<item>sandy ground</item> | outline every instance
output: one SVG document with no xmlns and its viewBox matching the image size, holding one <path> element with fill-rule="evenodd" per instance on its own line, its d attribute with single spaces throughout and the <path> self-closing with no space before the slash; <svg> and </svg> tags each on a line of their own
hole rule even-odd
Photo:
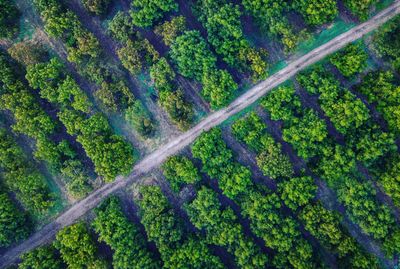
<svg viewBox="0 0 400 269">
<path fill-rule="evenodd" d="M 168 157 L 175 154 L 193 142 L 202 132 L 210 129 L 218 125 L 233 115 L 239 112 L 252 104 L 271 90 L 293 76 L 300 71 L 343 47 L 375 29 L 391 18 L 400 13 L 400 0 L 396 0 L 392 5 L 375 16 L 366 22 L 357 26 L 292 62 L 287 66 L 264 81 L 258 84 L 236 99 L 227 107 L 211 114 L 191 129 L 184 133 L 176 137 L 172 137 L 170 141 L 157 149 L 135 165 L 131 174 L 125 178 L 121 177 L 97 190 L 84 199 L 76 203 L 63 213 L 54 221 L 47 225 L 42 229 L 34 234 L 28 239 L 5 253 L 0 259 L 0 268 L 4 268 L 13 263 L 22 253 L 26 252 L 51 240 L 60 229 L 73 223 L 93 208 L 107 196 L 112 193 L 133 183 L 146 173 L 157 167 Z"/>
</svg>

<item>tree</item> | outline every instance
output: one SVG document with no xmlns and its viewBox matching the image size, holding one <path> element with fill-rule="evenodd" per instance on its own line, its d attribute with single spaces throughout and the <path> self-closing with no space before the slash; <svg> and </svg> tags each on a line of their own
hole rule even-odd
<svg viewBox="0 0 400 269">
<path fill-rule="evenodd" d="M 83 3 L 86 9 L 91 12 L 97 15 L 101 15 L 105 13 L 110 3 L 110 0 L 83 0 Z"/>
<path fill-rule="evenodd" d="M 45 246 L 39 247 L 29 252 L 22 255 L 21 258 L 22 262 L 18 265 L 18 269 L 58 269 L 66 267 L 63 265 L 59 255 L 53 245 L 47 245 Z"/>
<path fill-rule="evenodd" d="M 351 77 L 361 72 L 366 68 L 367 64 L 368 55 L 362 47 L 360 42 L 347 45 L 345 48 L 336 53 L 330 57 L 330 61 L 340 72 L 340 73 L 346 77 Z"/>
<path fill-rule="evenodd" d="M 121 201 L 116 197 L 112 197 L 105 200 L 99 207 L 95 209 L 96 217 L 92 224 L 95 230 L 99 235 L 99 241 L 103 241 L 111 247 L 113 251 L 113 267 L 123 269 L 160 268 L 160 263 L 153 256 L 147 248 L 146 243 L 137 227 L 129 221 L 122 211 Z"/>
<path fill-rule="evenodd" d="M 193 78 L 198 81 L 202 81 L 205 70 L 212 70 L 216 68 L 216 59 L 210 50 L 205 40 L 201 36 L 199 32 L 194 30 L 190 31 L 186 31 L 181 35 L 176 38 L 171 47 L 170 56 L 177 66 L 179 73 L 188 78 Z"/>
<path fill-rule="evenodd" d="M 344 2 L 347 8 L 348 7 L 349 8 L 351 12 L 361 20 L 364 21 L 368 19 L 370 8 L 377 3 L 377 0 L 345 0 Z"/>
<path fill-rule="evenodd" d="M 129 15 L 119 11 L 112 19 L 109 23 L 108 25 L 108 29 L 113 37 L 124 44 L 133 37 L 134 37 L 138 34 L 137 33 L 134 29 L 134 25 L 133 25 L 131 17 Z"/>
<path fill-rule="evenodd" d="M 327 130 L 326 123 L 321 119 L 317 115 L 313 110 L 308 110 L 302 118 L 295 122 L 289 127 L 283 130 L 283 139 L 294 147 L 298 154 L 301 158 L 308 159 L 318 155 L 321 151 L 322 147 L 326 142 L 326 139 L 328 135 Z"/>
<path fill-rule="evenodd" d="M 186 18 L 183 16 L 176 16 L 178 17 L 173 17 L 172 19 L 161 24 L 156 27 L 155 28 L 154 33 L 162 37 L 164 42 L 167 46 L 171 46 L 177 37 L 183 33 L 186 29 Z"/>
<path fill-rule="evenodd" d="M 17 33 L 18 29 L 18 22 L 20 17 L 20 13 L 16 6 L 14 2 L 10 0 L 0 0 L 0 11 L 1 9 L 0 18 L 0 38 L 11 38 Z"/>
<path fill-rule="evenodd" d="M 6 193 L 1 193 L 0 196 L 0 247 L 8 247 L 11 243 L 16 242 L 27 237 L 30 230 L 30 226 L 26 214 L 15 206 L 13 202 L 10 198 Z"/>
<path fill-rule="evenodd" d="M 170 11 L 177 10 L 179 5 L 173 0 L 134 0 L 132 3 L 133 11 L 132 9 L 130 13 L 132 17 L 133 22 L 136 26 L 143 27 L 147 27 L 152 26 L 154 22 L 162 18 L 164 14 Z"/>
<path fill-rule="evenodd" d="M 295 116 L 301 111 L 301 102 L 299 98 L 295 93 L 295 90 L 293 86 L 282 86 L 275 89 L 269 93 L 262 99 L 261 104 L 264 109 L 268 111 L 270 115 L 272 120 L 283 120 L 284 122 L 288 122 L 292 121 Z"/>
<path fill-rule="evenodd" d="M 276 143 L 272 137 L 266 134 L 261 137 L 261 142 L 263 146 L 262 150 L 260 151 L 256 158 L 257 164 L 265 176 L 267 176 L 273 179 L 277 179 L 282 177 L 287 178 L 291 177 L 294 173 L 292 164 L 288 156 L 282 153 L 282 149 L 281 144 Z"/>
<path fill-rule="evenodd" d="M 299 37 L 295 35 L 293 28 L 289 23 L 287 18 L 284 13 L 288 10 L 288 5 L 286 1 L 280 0 L 242 0 L 242 3 L 247 12 L 251 14 L 255 19 L 262 29 L 267 31 L 271 35 L 279 40 L 284 46 L 285 51 L 289 52 L 294 49 L 299 41 Z"/>
<path fill-rule="evenodd" d="M 309 0 L 296 0 L 293 4 L 294 9 L 300 12 L 304 18 L 307 24 L 312 26 L 316 26 L 324 24 L 330 22 L 335 19 L 338 14 L 338 10 L 337 5 L 335 0 L 319 0 L 315 1 Z"/>
<path fill-rule="evenodd" d="M 227 105 L 233 96 L 233 93 L 237 90 L 238 86 L 229 73 L 225 70 L 215 70 L 206 71 L 203 76 L 202 81 L 203 85 L 202 94 L 208 102 L 209 101 L 212 109 L 216 109 L 221 108 Z"/>
<path fill-rule="evenodd" d="M 188 129 L 193 120 L 193 116 L 194 116 L 192 104 L 191 104 L 185 99 L 183 91 L 180 89 L 170 92 L 168 91 L 160 92 L 159 102 L 164 108 L 173 122 L 181 129 L 184 130 Z"/>
<path fill-rule="evenodd" d="M 154 241 L 159 249 L 175 249 L 182 241 L 184 234 L 182 222 L 181 220 L 177 218 L 173 210 L 165 196 L 162 194 L 161 189 L 157 186 L 144 186 L 139 190 L 142 197 L 139 202 L 140 210 L 141 222 L 144 226 L 149 240 Z"/>
<path fill-rule="evenodd" d="M 56 236 L 56 240 L 54 243 L 55 247 L 60 251 L 63 261 L 67 264 L 69 268 L 83 269 L 86 268 L 106 269 L 107 265 L 105 261 L 100 259 L 98 255 L 98 250 L 93 239 L 90 234 L 88 229 L 83 221 L 69 226 L 59 231 Z"/>
<path fill-rule="evenodd" d="M 281 194 L 281 198 L 287 206 L 291 209 L 295 211 L 300 207 L 307 205 L 316 195 L 317 186 L 315 184 L 313 179 L 309 176 L 303 176 L 301 177 L 295 177 L 285 181 L 278 183 L 278 189 Z"/>
<path fill-rule="evenodd" d="M 201 180 L 201 178 L 197 169 L 194 165 L 191 160 L 186 157 L 182 156 L 173 156 L 168 158 L 162 166 L 163 173 L 166 178 L 169 182 L 173 191 L 178 192 L 184 184 L 192 184 L 196 183 Z"/>
<path fill-rule="evenodd" d="M 400 28 L 399 26 L 400 16 L 397 16 L 379 28 L 375 33 L 373 37 L 373 45 L 378 54 L 390 61 L 394 68 L 398 71 L 400 70 L 400 37 L 399 39 Z M 374 2 L 376 0 L 369 0 Z"/>
<path fill-rule="evenodd" d="M 8 52 L 11 56 L 14 59 L 20 63 L 26 66 L 27 66 L 39 63 L 45 61 L 47 58 L 47 53 L 43 47 L 42 45 L 32 41 L 21 41 L 23 42 L 16 43 L 11 46 L 8 50 Z"/>
<path fill-rule="evenodd" d="M 378 180 L 379 184 L 384 188 L 385 193 L 389 195 L 393 201 L 394 204 L 398 207 L 400 207 L 400 191 L 399 193 L 400 187 L 400 160 L 399 156 L 395 156 L 394 158 L 389 158 L 384 168 L 383 173 L 379 174 L 378 176 Z"/>
<path fill-rule="evenodd" d="M 138 100 L 135 100 L 125 111 L 125 118 L 130 125 L 141 135 L 147 137 L 151 136 L 153 133 L 155 127 L 149 114 L 146 110 L 142 103 Z"/>
<path fill-rule="evenodd" d="M 261 151 L 263 148 L 263 143 L 261 143 L 261 138 L 264 136 L 265 130 L 267 126 L 262 120 L 260 116 L 258 116 L 256 112 L 250 112 L 244 117 L 236 121 L 232 125 L 232 132 L 235 137 L 239 140 L 243 142 L 249 147 L 257 152 Z"/>
</svg>

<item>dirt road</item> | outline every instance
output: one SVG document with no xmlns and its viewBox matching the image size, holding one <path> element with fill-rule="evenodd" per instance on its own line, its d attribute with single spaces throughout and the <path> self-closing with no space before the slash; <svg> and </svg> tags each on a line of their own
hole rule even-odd
<svg viewBox="0 0 400 269">
<path fill-rule="evenodd" d="M 126 178 L 119 177 L 113 183 L 107 184 L 94 192 L 84 199 L 76 203 L 63 213 L 55 220 L 33 235 L 28 239 L 17 246 L 11 249 L 0 258 L 0 268 L 4 268 L 14 262 L 21 254 L 47 242 L 53 238 L 58 230 L 73 223 L 93 208 L 107 196 L 117 190 L 125 187 L 133 182 L 152 169 L 159 166 L 167 157 L 175 154 L 193 142 L 202 132 L 218 125 L 233 115 L 239 112 L 250 105 L 263 96 L 269 91 L 290 78 L 303 69 L 322 59 L 327 56 L 375 29 L 391 18 L 400 13 L 400 0 L 395 0 L 393 4 L 366 22 L 357 26 L 292 62 L 286 67 L 252 88 L 232 102 L 229 106 L 213 113 L 191 129 L 162 146 L 136 164 L 133 169 L 132 173 Z"/>
</svg>

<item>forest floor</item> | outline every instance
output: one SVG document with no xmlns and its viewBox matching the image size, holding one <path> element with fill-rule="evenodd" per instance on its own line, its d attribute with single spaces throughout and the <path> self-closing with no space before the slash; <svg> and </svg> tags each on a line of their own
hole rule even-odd
<svg viewBox="0 0 400 269">
<path fill-rule="evenodd" d="M 366 22 L 355 27 L 295 60 L 291 62 L 284 68 L 272 75 L 262 82 L 253 87 L 233 101 L 228 107 L 212 113 L 188 131 L 178 136 L 170 138 L 171 140 L 154 151 L 135 165 L 131 174 L 126 177 L 119 177 L 113 182 L 105 185 L 98 189 L 82 200 L 74 204 L 56 219 L 35 233 L 28 239 L 17 246 L 9 250 L 0 257 L 0 268 L 4 268 L 13 263 L 22 254 L 53 239 L 58 230 L 66 226 L 70 225 L 83 216 L 97 205 L 106 197 L 112 193 L 128 186 L 141 178 L 142 176 L 161 165 L 164 160 L 168 157 L 175 154 L 190 144 L 204 131 L 206 131 L 222 123 L 234 115 L 253 104 L 271 90 L 280 84 L 294 76 L 295 74 L 316 62 L 321 60 L 328 55 L 342 48 L 346 45 L 360 38 L 370 32 L 376 29 L 391 18 L 400 13 L 400 0 L 396 0 L 391 6 L 376 15 Z"/>
</svg>

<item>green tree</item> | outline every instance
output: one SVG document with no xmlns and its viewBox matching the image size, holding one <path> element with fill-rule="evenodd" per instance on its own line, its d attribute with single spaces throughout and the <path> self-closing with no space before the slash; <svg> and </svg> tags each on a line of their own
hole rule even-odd
<svg viewBox="0 0 400 269">
<path fill-rule="evenodd" d="M 227 105 L 233 96 L 234 92 L 237 90 L 238 86 L 229 73 L 225 70 L 217 70 L 213 69 L 203 74 L 202 82 L 203 84 L 202 94 L 206 100 L 210 102 L 211 108 L 216 109 L 221 108 Z"/>
<path fill-rule="evenodd" d="M 147 27 L 152 26 L 154 22 L 162 18 L 164 14 L 170 11 L 178 10 L 178 4 L 173 0 L 133 0 L 132 5 L 133 9 L 130 13 L 133 19 L 133 23 L 137 26 L 142 27 Z"/>
<path fill-rule="evenodd" d="M 317 190 L 317 186 L 315 184 L 313 179 L 309 176 L 303 176 L 301 177 L 295 177 L 278 183 L 278 189 L 281 194 L 281 198 L 288 207 L 293 210 L 297 210 L 297 208 L 304 206 L 310 203 L 310 200 L 314 199 Z"/>
<path fill-rule="evenodd" d="M 39 247 L 29 252 L 22 255 L 21 258 L 22 262 L 18 266 L 19 269 L 59 269 L 65 267 L 60 258 L 59 255 L 53 245 L 47 245 L 45 246 Z"/>
<path fill-rule="evenodd" d="M 321 119 L 317 115 L 313 110 L 308 110 L 305 115 L 289 127 L 283 130 L 283 139 L 287 142 L 293 145 L 299 156 L 305 159 L 309 159 L 310 158 L 318 155 L 321 151 L 322 146 L 326 143 L 326 139 L 328 135 L 327 130 L 326 123 Z"/>
<path fill-rule="evenodd" d="M 185 184 L 193 184 L 201 180 L 201 178 L 197 169 L 194 165 L 191 160 L 186 157 L 182 156 L 173 156 L 168 158 L 162 166 L 163 173 L 166 178 L 169 182 L 172 188 L 175 192 L 179 192 L 180 188 Z"/>
<path fill-rule="evenodd" d="M 68 266 L 70 268 L 82 269 L 87 268 L 106 269 L 107 265 L 105 261 L 100 259 L 97 247 L 85 223 L 81 222 L 67 227 L 59 231 L 56 236 L 56 240 L 54 243 L 55 247 L 60 251 L 62 259 Z"/>
<path fill-rule="evenodd" d="M 86 9 L 91 12 L 96 14 L 97 15 L 101 15 L 105 13 L 110 3 L 110 0 L 83 0 L 83 3 Z"/>
<path fill-rule="evenodd" d="M 300 12 L 304 18 L 307 24 L 314 26 L 322 25 L 323 24 L 328 23 L 334 20 L 338 14 L 338 8 L 335 0 L 319 0 L 315 1 L 309 0 L 296 0 L 293 4 L 294 9 Z"/>
<path fill-rule="evenodd" d="M 351 77 L 361 72 L 366 68 L 367 64 L 368 55 L 362 47 L 362 43 L 355 43 L 346 46 L 345 48 L 336 53 L 330 57 L 330 61 L 340 72 L 340 73 L 346 77 Z"/>
<path fill-rule="evenodd" d="M 183 16 L 176 16 L 178 17 L 173 17 L 172 19 L 161 24 L 156 27 L 155 28 L 154 32 L 158 35 L 162 37 L 164 42 L 167 46 L 171 46 L 177 37 L 183 33 L 186 29 L 186 18 Z"/>
<path fill-rule="evenodd" d="M 147 248 L 146 243 L 137 227 L 129 221 L 127 217 L 124 215 L 120 201 L 117 197 L 111 197 L 104 201 L 99 207 L 95 209 L 96 217 L 92 224 L 95 230 L 99 235 L 99 241 L 103 241 L 111 247 L 113 251 L 113 267 L 123 269 L 160 268 L 160 264 L 153 256 Z"/>
<path fill-rule="evenodd" d="M 361 20 L 364 21 L 368 19 L 370 9 L 373 6 L 379 1 L 376 0 L 345 0 L 344 2 L 347 8 L 348 7 L 349 8 L 351 12 Z"/>
<path fill-rule="evenodd" d="M 18 24 L 20 16 L 20 13 L 15 4 L 14 1 L 8 0 L 0 0 L 0 11 L 1 9 L 0 18 L 0 38 L 11 38 L 17 33 L 18 29 Z"/>
<path fill-rule="evenodd" d="M 42 45 L 37 43 L 33 41 L 24 41 L 13 44 L 8 50 L 8 54 L 9 53 L 11 57 L 20 63 L 27 66 L 39 63 L 45 61 L 47 58 L 47 52 Z"/>
<path fill-rule="evenodd" d="M 8 247 L 11 243 L 16 242 L 27 237 L 30 230 L 30 226 L 28 222 L 26 214 L 22 211 L 16 207 L 16 206 L 10 198 L 6 193 L 1 193 L 0 196 L 0 247 Z"/>
<path fill-rule="evenodd" d="M 193 78 L 198 81 L 202 81 L 205 70 L 212 70 L 216 68 L 216 59 L 210 50 L 205 40 L 201 36 L 199 32 L 193 30 L 191 31 L 186 31 L 181 35 L 176 38 L 171 47 L 171 51 L 170 52 L 172 60 L 174 61 L 178 68 L 179 73 L 188 78 Z"/>
<path fill-rule="evenodd" d="M 119 41 L 125 44 L 125 43 L 137 34 L 134 28 L 131 17 L 129 15 L 119 11 L 112 19 L 109 23 L 108 25 L 108 29 L 113 37 Z"/>
</svg>

